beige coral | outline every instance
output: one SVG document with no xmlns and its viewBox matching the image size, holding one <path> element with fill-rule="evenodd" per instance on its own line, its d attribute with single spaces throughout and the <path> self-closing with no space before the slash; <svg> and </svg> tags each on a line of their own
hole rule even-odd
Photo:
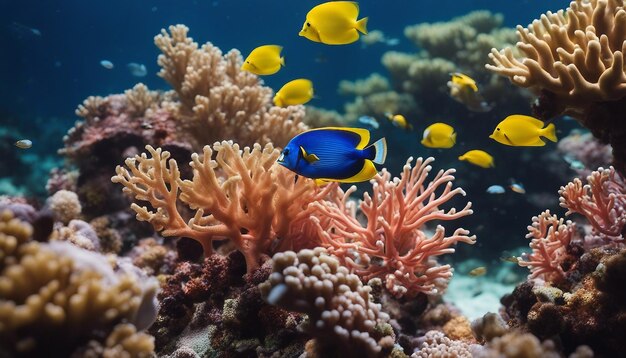
<svg viewBox="0 0 626 358">
<path fill-rule="evenodd" d="M 149 222 L 165 236 L 182 236 L 192 238 L 202 244 L 206 256 L 213 252 L 212 242 L 229 239 L 239 251 L 245 255 L 249 271 L 257 267 L 261 255 L 297 247 L 299 239 L 303 239 L 302 227 L 308 220 L 309 204 L 323 198 L 338 187 L 333 183 L 320 190 L 311 179 L 300 178 L 296 181 L 295 174 L 275 163 L 281 152 L 269 144 L 262 147 L 258 144 L 240 149 L 239 145 L 231 142 L 215 142 L 214 147 L 205 146 L 202 154 L 194 154 L 190 164 L 194 172 L 192 180 L 182 180 L 176 161 L 169 159 L 170 153 L 147 146 L 150 158 L 145 153 L 126 160 L 126 168 L 118 166 L 112 181 L 124 185 L 124 192 L 133 195 L 137 200 L 149 202 L 154 210 L 133 203 L 131 207 L 137 214 L 137 219 Z M 186 221 L 176 207 L 179 200 L 195 211 L 194 217 Z"/>
<path fill-rule="evenodd" d="M 233 50 L 223 55 L 220 49 L 209 43 L 200 46 L 187 35 L 189 29 L 183 25 L 169 26 L 169 33 L 163 29 L 155 38 L 155 43 L 162 53 L 157 59 L 161 69 L 158 74 L 162 77 L 173 87 L 177 94 L 177 98 L 168 104 L 164 104 L 195 137 L 198 143 L 211 143 L 217 140 L 235 140 L 246 145 L 251 145 L 257 142 L 263 144 L 271 142 L 277 146 L 284 146 L 293 136 L 308 128 L 302 122 L 304 115 L 303 106 L 276 107 L 271 105 L 272 90 L 268 87 L 262 86 L 261 81 L 257 76 L 240 69 L 243 60 L 239 51 Z"/>
<path fill-rule="evenodd" d="M 11 212 L 3 212 L 0 217 L 0 304 L 0 340 L 9 351 L 32 354 L 36 352 L 69 352 L 97 330 L 107 330 L 122 320 L 136 323 L 144 328 L 156 315 L 156 310 L 152 307 L 158 285 L 155 279 L 141 279 L 125 266 L 118 266 L 116 272 L 109 261 L 103 256 L 83 250 L 65 242 L 44 243 L 30 242 L 31 229 L 28 224 L 13 219 Z"/>
<path fill-rule="evenodd" d="M 81 215 L 82 208 L 77 194 L 71 191 L 65 190 L 59 190 L 47 199 L 47 205 L 55 219 L 65 224 L 69 223 L 71 220 L 76 219 Z"/>
<path fill-rule="evenodd" d="M 546 89 L 560 96 L 567 96 L 570 105 L 579 107 L 595 101 L 615 100 L 626 96 L 626 79 L 624 63 L 624 55 L 626 51 L 626 11 L 622 0 L 574 0 L 565 11 L 561 10 L 555 13 L 549 12 L 541 16 L 540 20 L 535 20 L 526 28 L 518 25 L 517 30 L 520 40 L 516 46 L 524 57 L 518 58 L 510 47 L 499 51 L 494 48 L 489 56 L 493 63 L 485 65 L 488 69 L 507 77 L 516 85 L 537 90 Z"/>
</svg>

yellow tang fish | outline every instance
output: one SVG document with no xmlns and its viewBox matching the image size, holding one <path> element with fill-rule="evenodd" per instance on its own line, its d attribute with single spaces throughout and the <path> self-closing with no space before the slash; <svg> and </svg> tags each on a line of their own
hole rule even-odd
<svg viewBox="0 0 626 358">
<path fill-rule="evenodd" d="M 545 142 L 540 137 L 544 137 L 553 142 L 557 142 L 554 124 L 551 123 L 543 129 L 544 122 L 538 119 L 524 115 L 510 115 L 498 124 L 495 130 L 489 137 L 504 145 L 515 146 L 544 146 Z"/>
<path fill-rule="evenodd" d="M 421 143 L 423 146 L 431 148 L 450 148 L 454 146 L 456 142 L 456 134 L 453 127 L 447 124 L 443 123 L 434 123 L 425 129 Z"/>
<path fill-rule="evenodd" d="M 407 120 L 403 115 L 399 114 L 394 115 L 390 113 L 386 113 L 386 115 L 390 121 L 391 121 L 394 126 L 407 130 L 411 130 L 414 128 L 413 127 Z"/>
<path fill-rule="evenodd" d="M 330 45 L 340 45 L 353 43 L 359 39 L 359 32 L 367 34 L 366 26 L 368 19 L 367 17 L 357 20 L 359 12 L 359 7 L 357 2 L 345 1 L 330 1 L 316 6 L 307 13 L 305 21 L 299 35 L 315 42 L 319 42 Z"/>
<path fill-rule="evenodd" d="M 458 157 L 459 160 L 466 161 L 475 165 L 479 166 L 483 168 L 490 168 L 495 166 L 494 161 L 492 156 L 486 152 L 482 150 L 471 150 Z"/>
<path fill-rule="evenodd" d="M 313 85 L 311 81 L 307 79 L 297 79 L 289 82 L 282 86 L 280 90 L 276 94 L 273 99 L 274 105 L 281 107 L 292 105 L 304 104 L 311 100 L 314 94 L 313 91 Z"/>
<path fill-rule="evenodd" d="M 473 79 L 467 75 L 463 74 L 464 73 L 454 72 L 456 73 L 451 73 L 451 80 L 454 84 L 462 86 L 471 88 L 474 92 L 478 92 L 478 88 L 474 79 Z"/>
<path fill-rule="evenodd" d="M 282 50 L 282 47 L 277 45 L 264 45 L 256 48 L 249 54 L 242 65 L 241 69 L 258 75 L 270 75 L 279 71 L 281 67 L 285 65 L 284 58 L 280 54 Z"/>
</svg>

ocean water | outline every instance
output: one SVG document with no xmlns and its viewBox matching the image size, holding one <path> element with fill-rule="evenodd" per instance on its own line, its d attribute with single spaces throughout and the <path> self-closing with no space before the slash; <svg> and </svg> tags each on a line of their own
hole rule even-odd
<svg viewBox="0 0 626 358">
<path fill-rule="evenodd" d="M 190 36 L 199 43 L 211 42 L 225 52 L 233 48 L 245 55 L 261 44 L 281 44 L 286 64 L 276 75 L 262 77 L 264 84 L 275 90 L 291 79 L 305 76 L 314 82 L 315 98 L 306 105 L 345 113 L 345 105 L 355 98 L 338 93 L 339 81 L 355 81 L 377 72 L 390 80 L 393 90 L 401 91 L 380 59 L 390 50 L 414 55 L 420 51 L 404 34 L 405 27 L 414 24 L 447 21 L 475 10 L 485 10 L 504 15 L 503 27 L 512 28 L 519 24 L 526 25 L 543 13 L 566 8 L 570 2 L 563 0 L 502 2 L 490 0 L 359 0 L 360 16 L 369 16 L 368 30 L 382 30 L 386 37 L 398 39 L 397 44 L 380 43 L 365 47 L 361 41 L 341 46 L 330 46 L 306 40 L 298 34 L 307 13 L 319 1 L 251 0 L 135 0 L 81 1 L 77 0 L 19 1 L 0 0 L 0 144 L 0 195 L 24 197 L 42 208 L 48 195 L 45 186 L 50 170 L 68 163 L 56 151 L 63 147 L 63 137 L 79 118 L 74 111 L 86 97 L 122 93 L 140 82 L 155 90 L 170 90 L 169 85 L 157 75 L 159 68 L 156 61 L 159 51 L 154 44 L 154 36 L 171 25 L 184 24 L 190 28 Z M 498 296 L 526 277 L 527 270 L 502 261 L 503 257 L 520 254 L 521 247 L 527 247 L 526 230 L 533 216 L 548 208 L 560 213 L 557 190 L 577 174 L 552 142 L 537 148 L 505 147 L 487 138 L 497 123 L 509 114 L 531 114 L 532 95 L 521 101 L 499 97 L 486 98 L 496 107 L 488 113 L 475 113 L 465 109 L 434 86 L 419 89 L 419 93 L 436 94 L 445 100 L 434 102 L 414 98 L 423 108 L 408 118 L 415 128 L 411 133 L 391 126 L 381 115 L 377 118 L 384 126 L 371 132 L 374 137 L 386 137 L 389 147 L 386 167 L 397 177 L 408 157 L 435 157 L 434 169 L 457 168 L 455 186 L 462 186 L 468 195 L 464 198 L 455 198 L 450 204 L 460 208 L 467 200 L 472 201 L 475 214 L 443 225 L 447 227 L 463 227 L 479 237 L 475 245 L 458 245 L 456 255 L 442 257 L 441 262 L 458 264 L 457 273 L 462 277 L 450 297 L 458 302 L 475 298 L 476 305 L 487 302 L 487 307 L 474 312 L 465 305 L 465 313 L 473 319 L 481 316 L 483 311 L 498 305 Z M 458 139 L 454 149 L 429 149 L 419 144 L 427 125 L 443 120 L 454 126 Z M 456 159 L 466 150 L 482 148 L 496 157 L 496 168 L 483 169 Z M 581 127 L 574 121 L 560 120 L 556 122 L 559 139 Z M 489 267 L 487 277 L 473 279 L 465 274 L 479 266 Z M 129 62 L 145 66 L 145 76 L 135 76 L 128 68 Z M 19 139 L 32 139 L 33 148 L 21 149 L 12 144 Z M 485 189 L 492 185 L 502 185 L 506 192 L 501 195 L 488 194 Z M 527 191 L 523 194 L 510 191 L 509 185 L 520 182 Z M 466 295 L 476 281 L 485 287 Z M 368 184 L 360 184 L 358 194 L 368 189 Z M 106 68 L 101 61 L 112 62 L 113 68 Z M 481 298 L 489 289 L 498 293 Z"/>
</svg>

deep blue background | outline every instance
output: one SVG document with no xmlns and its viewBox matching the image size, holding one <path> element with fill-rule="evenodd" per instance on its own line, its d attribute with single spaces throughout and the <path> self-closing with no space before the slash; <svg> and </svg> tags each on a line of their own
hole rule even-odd
<svg viewBox="0 0 626 358">
<path fill-rule="evenodd" d="M 280 0 L 254 1 L 232 0 L 194 0 L 164 1 L 115 0 L 99 1 L 71 0 L 64 1 L 2 0 L 0 7 L 0 124 L 8 117 L 24 122 L 34 117 L 57 118 L 70 124 L 74 119 L 73 109 L 88 96 L 122 92 L 141 80 L 151 88 L 167 88 L 165 82 L 156 76 L 158 51 L 153 43 L 153 38 L 161 29 L 173 24 L 183 23 L 190 27 L 192 37 L 199 43 L 211 41 L 225 51 L 232 48 L 240 49 L 244 54 L 260 44 L 275 43 L 283 45 L 287 66 L 276 75 L 264 78 L 269 86 L 276 88 L 286 81 L 298 77 L 307 77 L 314 80 L 319 98 L 312 105 L 340 109 L 344 100 L 336 94 L 338 80 L 364 77 L 375 71 L 386 73 L 380 62 L 381 55 L 390 48 L 382 45 L 362 49 L 359 43 L 343 46 L 328 46 L 312 42 L 298 36 L 306 12 L 320 1 L 296 1 Z M 369 29 L 381 29 L 387 36 L 401 38 L 401 43 L 394 50 L 414 51 L 414 46 L 402 36 L 404 27 L 415 23 L 447 20 L 476 9 L 487 9 L 505 14 L 505 25 L 527 24 L 543 12 L 567 7 L 568 1 L 542 1 L 530 0 L 505 2 L 490 0 L 471 1 L 459 0 L 370 0 L 360 2 L 361 14 L 370 17 Z M 125 65 L 129 62 L 145 63 L 150 75 L 140 79 L 131 76 Z M 37 29 L 43 34 L 36 36 L 15 33 L 13 21 Z M 98 63 L 104 59 L 112 61 L 116 66 L 113 70 L 106 70 Z M 326 57 L 325 63 L 315 62 L 317 57 Z"/>
</svg>

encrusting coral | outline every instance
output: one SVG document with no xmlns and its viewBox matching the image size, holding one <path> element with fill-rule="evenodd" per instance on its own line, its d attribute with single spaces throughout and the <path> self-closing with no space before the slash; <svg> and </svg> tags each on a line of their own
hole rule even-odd
<svg viewBox="0 0 626 358">
<path fill-rule="evenodd" d="M 0 213 L 0 342 L 5 352 L 26 356 L 56 355 L 65 356 L 73 352 L 76 348 L 92 339 L 98 339 L 99 334 L 111 332 L 118 323 L 127 322 L 130 327 L 147 328 L 156 316 L 155 298 L 158 286 L 154 279 L 147 279 L 135 268 L 123 261 L 111 262 L 101 255 L 84 250 L 64 242 L 39 243 L 31 240 L 32 232 L 31 225 L 14 218 L 10 210 Z M 141 349 L 135 350 L 136 357 L 149 356 L 153 350 L 152 337 L 140 335 L 143 342 Z"/>
<path fill-rule="evenodd" d="M 531 89 L 540 95 L 535 111 L 542 119 L 547 120 L 562 114 L 570 115 L 592 131 L 593 135 L 613 147 L 614 165 L 622 174 L 626 174 L 626 127 L 622 118 L 626 105 L 626 80 L 624 58 L 626 51 L 626 11 L 623 0 L 574 0 L 565 11 L 549 12 L 534 21 L 526 28 L 518 25 L 517 30 L 520 40 L 516 46 L 518 55 L 509 46 L 500 51 L 493 49 L 490 55 L 492 63 L 485 65 L 488 69 L 509 78 L 515 85 Z"/>
<path fill-rule="evenodd" d="M 370 295 L 371 287 L 362 284 L 358 276 L 349 273 L 348 269 L 340 265 L 337 259 L 327 254 L 326 250 L 322 248 L 311 250 L 305 249 L 297 253 L 290 251 L 274 254 L 272 272 L 268 280 L 259 286 L 264 299 L 269 303 L 293 311 L 306 313 L 309 321 L 302 330 L 315 337 L 315 341 L 308 344 L 308 353 L 315 357 L 322 357 L 342 351 L 340 355 L 355 356 L 385 356 L 392 350 L 395 338 L 392 328 L 388 323 L 389 316 L 380 310 L 380 305 L 373 302 Z"/>
<path fill-rule="evenodd" d="M 170 153 L 147 146 L 150 157 L 144 154 L 126 160 L 126 168 L 118 166 L 116 175 L 111 181 L 125 185 L 124 192 L 131 194 L 138 200 L 148 202 L 152 209 L 132 203 L 132 209 L 136 211 L 138 219 L 149 222 L 165 236 L 181 236 L 191 238 L 201 243 L 206 257 L 213 254 L 213 241 L 229 240 L 245 256 L 249 271 L 259 266 L 261 255 L 304 246 L 302 226 L 308 224 L 309 204 L 327 196 L 329 192 L 336 189 L 336 185 L 329 185 L 321 189 L 316 186 L 313 180 L 302 178 L 295 180 L 295 175 L 275 162 L 281 153 L 270 144 L 240 149 L 239 145 L 224 141 L 204 148 L 202 155 L 193 154 L 191 165 L 194 174 L 192 180 L 182 180 L 176 161 L 169 159 Z M 177 208 L 178 199 L 196 212 L 187 222 Z"/>
</svg>

